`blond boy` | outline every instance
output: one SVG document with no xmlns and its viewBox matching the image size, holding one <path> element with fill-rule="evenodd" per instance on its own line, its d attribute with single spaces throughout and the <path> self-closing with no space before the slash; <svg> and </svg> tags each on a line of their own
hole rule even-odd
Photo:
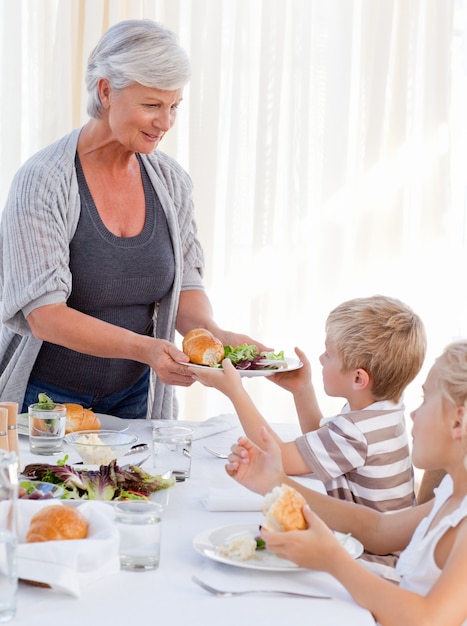
<svg viewBox="0 0 467 626">
<path fill-rule="evenodd" d="M 309 361 L 301 350 L 295 349 L 304 366 L 294 371 L 277 373 L 270 379 L 292 392 L 303 435 L 292 441 L 282 441 L 258 410 L 243 386 L 239 374 L 228 360 L 224 360 L 223 371 L 208 369 L 196 370 L 195 378 L 204 384 L 216 388 L 231 399 L 248 438 L 261 447 L 260 427 L 265 426 L 279 444 L 285 472 L 290 475 L 312 474 L 323 482 L 329 495 L 369 506 L 380 511 L 397 510 L 414 504 L 414 476 L 410 455 L 402 397 L 404 390 L 420 371 L 426 353 L 426 336 L 422 321 L 407 305 L 396 299 L 379 295 L 349 300 L 336 307 L 327 317 L 325 351 L 320 357 L 325 392 L 330 396 L 345 398 L 347 402 L 339 414 L 328 418 L 323 418 L 314 392 Z"/>
</svg>

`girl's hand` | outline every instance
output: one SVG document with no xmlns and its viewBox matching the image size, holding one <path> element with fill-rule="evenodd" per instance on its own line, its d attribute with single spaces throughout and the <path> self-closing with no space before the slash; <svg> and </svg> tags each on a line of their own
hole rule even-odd
<svg viewBox="0 0 467 626">
<path fill-rule="evenodd" d="M 193 380 L 200 382 L 205 386 L 214 388 L 222 392 L 228 397 L 230 396 L 232 392 L 242 387 L 242 384 L 240 374 L 235 368 L 229 359 L 224 359 L 222 362 L 222 368 L 205 367 L 201 368 L 193 368 L 190 370 Z"/>
<path fill-rule="evenodd" d="M 317 515 L 312 512 L 309 506 L 305 505 L 303 509 L 303 514 L 307 523 L 307 529 L 301 531 L 271 532 L 263 529 L 260 534 L 265 541 L 268 549 L 275 553 L 280 557 L 294 562 L 300 567 L 324 571 L 328 571 L 335 559 L 349 556 L 345 550 L 329 528 Z"/>
</svg>

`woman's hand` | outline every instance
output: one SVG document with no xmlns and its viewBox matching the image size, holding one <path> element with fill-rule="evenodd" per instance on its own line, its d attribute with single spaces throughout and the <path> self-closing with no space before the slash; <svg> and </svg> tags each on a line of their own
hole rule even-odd
<svg viewBox="0 0 467 626">
<path fill-rule="evenodd" d="M 204 328 L 208 330 L 225 345 L 230 345 L 236 347 L 243 344 L 256 345 L 259 351 L 272 351 L 272 349 L 253 339 L 247 335 L 230 331 L 219 327 L 214 320 L 212 306 L 205 291 L 200 289 L 183 290 L 180 295 L 179 304 L 177 315 L 176 328 L 179 333 L 184 336 L 191 330 L 195 328 Z"/>
<path fill-rule="evenodd" d="M 40 306 L 30 313 L 27 319 L 35 338 L 50 342 L 84 354 L 105 358 L 116 358 L 134 360 L 148 365 L 154 370 L 161 381 L 167 384 L 189 386 L 194 383 L 189 370 L 178 362 L 188 362 L 189 358 L 170 341 L 139 334 L 88 315 L 69 307 L 64 303 Z"/>
<path fill-rule="evenodd" d="M 255 345 L 260 353 L 264 351 L 269 352 L 273 351 L 273 348 L 268 347 L 264 344 L 254 339 L 247 335 L 223 330 L 218 328 L 210 331 L 219 339 L 220 339 L 224 346 L 229 345 L 234 348 L 240 345 L 246 344 L 249 345 Z"/>
<path fill-rule="evenodd" d="M 167 340 L 149 338 L 150 344 L 150 352 L 147 360 L 149 364 L 156 373 L 160 381 L 166 384 L 188 387 L 192 385 L 194 381 L 190 368 L 188 368 L 179 362 L 189 362 L 188 356 L 181 351 L 173 344 Z"/>
</svg>

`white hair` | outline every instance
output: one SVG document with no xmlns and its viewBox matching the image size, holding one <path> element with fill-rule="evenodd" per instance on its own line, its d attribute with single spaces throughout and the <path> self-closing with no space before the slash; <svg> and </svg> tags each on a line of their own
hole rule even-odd
<svg viewBox="0 0 467 626">
<path fill-rule="evenodd" d="M 179 45 L 173 33 L 161 25 L 149 19 L 121 21 L 110 28 L 101 38 L 89 57 L 85 80 L 89 96 L 87 110 L 89 115 L 97 119 L 101 117 L 103 108 L 98 93 L 98 80 L 105 77 L 114 89 L 119 90 L 135 83 L 163 90 L 175 90 L 181 88 L 189 81 L 191 74 L 190 63 L 186 53 Z"/>
</svg>

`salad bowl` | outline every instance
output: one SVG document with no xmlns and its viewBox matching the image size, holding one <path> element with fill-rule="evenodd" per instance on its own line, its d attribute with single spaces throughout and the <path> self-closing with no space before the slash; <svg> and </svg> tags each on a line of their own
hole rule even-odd
<svg viewBox="0 0 467 626">
<path fill-rule="evenodd" d="M 114 460 L 119 461 L 131 448 L 137 442 L 138 437 L 125 431 L 105 430 L 99 431 L 77 431 L 66 435 L 65 440 L 68 445 L 79 455 L 85 465 L 105 465 Z"/>
</svg>

